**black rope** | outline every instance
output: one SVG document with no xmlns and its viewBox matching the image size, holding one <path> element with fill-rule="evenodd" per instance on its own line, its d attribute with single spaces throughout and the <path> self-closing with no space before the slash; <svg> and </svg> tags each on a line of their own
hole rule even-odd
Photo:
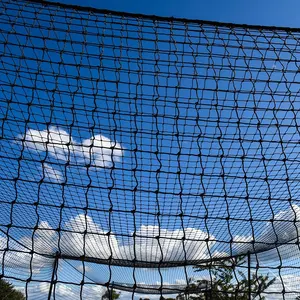
<svg viewBox="0 0 300 300">
<path fill-rule="evenodd" d="M 300 196 L 299 179 L 299 68 L 298 64 L 300 29 L 224 23 L 118 12 L 37 0 L 1 0 L 0 6 L 0 278 L 7 280 L 20 289 L 26 298 L 43 299 L 76 299 L 117 298 L 119 293 L 134 299 L 141 294 L 154 294 L 163 299 L 168 295 L 179 300 L 196 297 L 208 299 L 227 297 L 293 299 L 300 295 L 299 241 Z"/>
</svg>

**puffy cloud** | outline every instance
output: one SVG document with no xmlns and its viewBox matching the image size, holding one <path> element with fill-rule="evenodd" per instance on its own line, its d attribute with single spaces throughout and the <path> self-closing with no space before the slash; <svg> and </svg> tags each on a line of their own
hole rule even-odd
<svg viewBox="0 0 300 300">
<path fill-rule="evenodd" d="M 235 236 L 233 240 L 235 244 L 236 243 L 248 243 L 252 241 L 253 240 L 252 236 L 242 236 L 236 235 L 238 236 Z"/>
<path fill-rule="evenodd" d="M 71 286 L 65 285 L 67 284 L 57 283 L 55 287 L 55 296 L 60 296 L 65 298 L 66 296 L 66 299 L 73 299 L 76 295 Z M 41 293 L 48 294 L 49 292 L 50 287 L 50 283 L 45 282 L 41 282 L 39 285 L 39 292 Z M 54 293 L 54 290 L 53 291 Z"/>
<path fill-rule="evenodd" d="M 107 259 L 111 256 L 115 259 L 124 259 L 131 260 L 136 259 L 142 261 L 158 262 L 162 261 L 174 261 L 195 260 L 204 259 L 209 257 L 208 250 L 214 243 L 214 237 L 208 238 L 208 234 L 196 228 L 186 228 L 184 233 L 182 229 L 173 230 L 164 229 L 157 226 L 147 226 L 143 225 L 137 230 L 135 239 L 132 237 L 129 244 L 123 246 L 113 233 L 109 235 L 89 216 L 83 214 L 79 214 L 66 222 L 64 226 L 64 230 L 60 237 L 60 244 L 58 233 L 45 221 L 40 223 L 38 228 L 32 237 L 24 237 L 19 240 L 29 248 L 39 252 L 51 254 L 56 252 L 59 246 L 61 253 L 77 257 L 84 256 L 102 259 Z M 185 235 L 185 241 L 181 240 Z"/>
<path fill-rule="evenodd" d="M 162 261 L 177 261 L 202 259 L 208 257 L 208 248 L 214 244 L 212 236 L 208 242 L 206 242 L 208 235 L 199 229 L 189 228 L 185 228 L 185 236 L 186 240 L 183 243 L 182 239 L 184 236 L 183 230 L 179 229 L 172 231 L 165 229 L 161 229 L 157 226 L 147 226 L 143 225 L 136 232 L 136 238 L 131 240 L 130 245 L 121 245 L 112 232 L 108 237 L 107 233 L 101 229 L 98 224 L 95 223 L 91 217 L 80 214 L 68 221 L 65 225 L 65 229 L 78 232 L 67 232 L 63 233 L 60 246 L 62 251 L 77 256 L 82 256 L 85 252 L 85 256 L 107 259 L 111 256 L 115 259 L 120 259 L 125 258 L 129 260 L 137 259 L 137 260 L 157 262 Z M 79 233 L 85 231 L 85 219 L 87 226 L 87 234 Z M 155 238 L 160 235 L 159 239 Z"/>
<path fill-rule="evenodd" d="M 49 164 L 44 163 L 43 166 L 44 173 L 45 177 L 51 180 L 52 181 L 62 182 L 64 178 L 62 173 L 59 170 L 55 169 Z"/>
<path fill-rule="evenodd" d="M 102 259 L 108 259 L 112 256 L 113 259 L 122 259 L 154 262 L 183 261 L 187 260 L 192 261 L 200 260 L 210 258 L 209 251 L 215 244 L 215 237 L 211 236 L 199 229 L 193 228 L 177 229 L 171 230 L 152 225 L 142 225 L 135 233 L 135 238 L 132 234 L 128 244 L 124 245 L 117 238 L 112 231 L 110 234 L 99 226 L 89 215 L 79 214 L 65 222 L 62 233 L 59 240 L 58 233 L 45 221 L 40 223 L 38 228 L 32 237 L 24 237 L 20 239 L 20 242 L 30 249 L 45 253 L 55 253 L 58 249 L 64 254 L 77 257 L 83 256 Z M 254 244 L 255 249 L 260 249 L 264 242 L 271 243 L 275 243 L 276 234 L 280 241 L 286 241 L 296 237 L 296 227 L 292 221 L 295 219 L 295 211 L 297 219 L 300 211 L 299 207 L 294 205 L 292 210 L 282 211 L 277 214 L 274 219 L 273 226 L 267 224 L 262 231 L 262 234 L 257 237 Z M 243 253 L 253 250 L 253 241 L 252 236 L 237 236 L 234 237 L 232 245 L 236 252 Z M 213 253 L 213 257 L 226 257 L 226 252 L 217 252 L 217 248 Z"/>
<path fill-rule="evenodd" d="M 43 282 L 39 284 L 39 289 L 41 293 L 48 293 L 50 288 L 50 283 L 44 282 Z"/>
<path fill-rule="evenodd" d="M 32 254 L 30 253 L 31 251 L 27 247 L 25 237 L 24 239 L 20 239 L 20 243 L 14 242 L 11 238 L 10 240 L 6 237 L 0 236 L 0 261 L 7 270 L 7 272 L 11 272 L 13 268 L 21 269 L 30 272 L 35 273 L 39 273 L 40 269 L 45 266 L 52 266 L 53 260 L 37 254 L 36 253 Z"/>
<path fill-rule="evenodd" d="M 102 299 L 102 297 L 107 290 L 107 287 L 102 286 L 98 285 L 87 285 L 83 287 L 83 291 L 82 296 L 83 299 L 93 299 L 98 300 Z"/>
<path fill-rule="evenodd" d="M 175 284 L 180 285 L 187 285 L 187 280 L 185 279 L 176 279 L 175 282 Z"/>
<path fill-rule="evenodd" d="M 60 297 L 63 299 L 79 299 L 79 294 L 80 296 L 79 289 L 81 289 L 77 286 L 64 284 L 65 283 L 57 283 L 55 287 L 55 295 L 56 297 Z M 91 299 L 100 300 L 107 289 L 106 287 L 98 285 L 93 285 L 89 284 L 87 285 L 83 285 L 82 289 L 82 293 L 80 299 Z M 40 293 L 47 294 L 49 293 L 50 284 L 46 282 L 43 282 L 39 284 L 38 289 Z"/>
<path fill-rule="evenodd" d="M 124 247 L 119 247 L 122 254 L 130 259 L 134 259 L 134 247 L 136 254 L 136 259 L 140 260 L 156 262 L 162 261 L 173 261 L 196 260 L 208 258 L 209 254 L 208 250 L 214 243 L 214 236 L 210 236 L 208 240 L 208 234 L 199 229 L 191 228 L 187 228 L 183 231 L 182 229 L 173 230 L 164 229 L 157 226 L 148 226 L 142 225 L 139 230 L 136 231 L 136 237 L 133 243 Z M 186 240 L 183 240 L 184 236 Z"/>
<path fill-rule="evenodd" d="M 64 229 L 69 231 L 62 234 L 60 246 L 62 253 L 68 253 L 75 256 L 81 256 L 85 254 L 85 256 L 99 258 L 108 259 L 111 255 L 111 247 L 115 253 L 118 249 L 118 241 L 113 235 L 107 236 L 107 232 L 103 231 L 98 224 L 93 221 L 92 218 L 83 214 L 78 214 L 75 218 L 71 218 L 65 225 Z M 85 236 L 83 232 L 87 229 L 87 234 L 86 232 Z M 68 232 L 70 231 L 77 231 L 75 232 Z M 85 223 L 87 225 L 86 229 Z"/>
<path fill-rule="evenodd" d="M 211 256 L 213 257 L 211 258 L 219 258 L 226 257 L 228 256 L 228 252 L 224 251 L 214 251 Z"/>
<path fill-rule="evenodd" d="M 83 266 L 81 263 L 80 265 L 75 268 L 80 272 L 83 273 L 84 270 L 86 272 L 84 273 L 91 272 L 93 269 L 92 268 L 86 265 L 83 267 Z"/>
<path fill-rule="evenodd" d="M 298 275 L 284 274 L 286 275 L 277 276 L 275 282 L 267 289 L 263 295 L 265 296 L 266 300 L 270 300 L 283 299 L 282 293 L 285 291 L 285 298 L 288 299 L 295 299 L 300 293 L 299 283 L 300 281 L 300 276 Z"/>
<path fill-rule="evenodd" d="M 300 228 L 300 223 L 299 225 L 300 217 L 300 207 L 296 205 L 292 205 L 289 209 L 281 211 L 274 216 L 274 218 L 273 227 L 270 223 L 266 228 L 266 229 L 263 234 L 264 238 L 268 236 L 270 235 L 268 234 L 272 234 L 275 236 L 273 237 L 274 241 L 278 238 L 279 241 L 288 241 L 297 237 L 298 235 L 298 231 Z M 295 225 L 294 221 L 296 221 Z"/>
<path fill-rule="evenodd" d="M 36 251 L 37 252 L 45 254 L 51 254 L 57 249 L 58 243 L 58 235 L 56 231 L 50 226 L 48 222 L 44 221 L 41 221 L 37 229 L 32 236 L 25 236 L 20 239 L 20 243 L 27 247 Z"/>
<path fill-rule="evenodd" d="M 53 156 L 57 159 L 66 161 L 68 158 L 68 154 L 70 150 L 71 154 L 74 150 L 74 146 L 75 142 L 72 138 L 65 130 L 51 126 L 48 130 L 43 130 L 43 131 L 31 129 L 27 130 L 25 136 L 21 138 L 24 139 L 24 143 L 25 147 L 32 151 L 36 151 L 47 152 Z"/>
<path fill-rule="evenodd" d="M 37 130 L 31 129 L 27 130 L 25 136 L 21 137 L 26 148 L 31 151 L 40 152 L 47 152 L 52 157 L 58 160 L 67 161 L 78 161 L 84 164 L 89 163 L 102 167 L 110 167 L 113 161 L 116 162 L 120 161 L 123 154 L 123 150 L 120 144 L 112 141 L 108 138 L 102 135 L 96 135 L 88 139 L 83 140 L 82 143 L 76 141 L 71 137 L 69 133 L 62 129 L 57 127 L 52 126 L 47 130 Z"/>
<path fill-rule="evenodd" d="M 235 236 L 233 242 L 233 249 L 238 252 L 243 253 L 254 250 L 256 251 L 265 249 L 269 249 L 273 248 L 276 242 L 284 244 L 298 237 L 298 230 L 300 233 L 300 207 L 296 205 L 291 205 L 291 207 L 285 210 L 278 212 L 274 217 L 273 222 L 268 222 L 264 227 L 261 233 L 253 239 L 253 236 Z"/>
<path fill-rule="evenodd" d="M 120 144 L 113 142 L 105 136 L 101 135 L 96 135 L 89 139 L 84 140 L 82 144 L 82 149 L 86 162 L 89 162 L 91 156 L 91 162 L 93 165 L 104 166 L 109 166 L 112 164 L 112 160 L 115 162 L 119 162 L 123 154 L 123 151 Z"/>
<path fill-rule="evenodd" d="M 233 241 L 232 246 L 233 250 L 240 253 L 245 253 L 249 251 L 253 251 L 253 243 L 252 245 L 253 237 L 251 236 L 243 236 L 237 235 L 233 237 Z M 224 255 L 225 257 L 228 255 Z"/>
<path fill-rule="evenodd" d="M 55 292 L 56 295 L 66 297 L 66 296 L 71 297 L 75 295 L 75 293 L 73 292 L 71 287 L 66 285 L 66 284 L 59 283 L 56 285 Z"/>
</svg>

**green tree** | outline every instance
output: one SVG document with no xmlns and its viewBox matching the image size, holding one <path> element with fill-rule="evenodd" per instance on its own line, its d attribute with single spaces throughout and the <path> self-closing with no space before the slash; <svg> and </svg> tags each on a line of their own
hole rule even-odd
<svg viewBox="0 0 300 300">
<path fill-rule="evenodd" d="M 108 289 L 104 294 L 102 297 L 102 300 L 115 300 L 119 299 L 120 295 L 121 294 L 117 292 L 113 289 Z"/>
<path fill-rule="evenodd" d="M 240 267 L 246 264 L 245 257 L 224 260 L 208 264 L 194 267 L 196 272 L 206 270 L 210 270 L 211 280 L 203 280 L 191 281 L 189 288 L 189 294 L 188 298 L 194 300 L 249 300 L 249 285 L 251 288 L 251 299 L 257 299 L 264 300 L 265 296 L 260 295 L 275 282 L 276 278 L 270 279 L 268 275 L 258 275 L 254 273 L 249 280 L 247 276 L 241 271 Z M 177 295 L 177 300 L 183 300 L 186 298 L 184 294 Z"/>
<path fill-rule="evenodd" d="M 25 300 L 25 298 L 23 294 L 19 291 L 14 288 L 12 284 L 8 282 L 3 279 L 0 279 L 0 300 L 4 299 L 15 300 Z"/>
</svg>

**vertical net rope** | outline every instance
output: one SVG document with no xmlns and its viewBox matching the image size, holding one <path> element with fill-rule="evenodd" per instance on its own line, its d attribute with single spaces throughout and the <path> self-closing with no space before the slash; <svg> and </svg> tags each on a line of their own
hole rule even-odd
<svg viewBox="0 0 300 300">
<path fill-rule="evenodd" d="M 9 281 L 29 299 L 114 299 L 113 292 L 121 290 L 121 297 L 139 298 L 141 294 L 154 294 L 159 298 L 169 293 L 181 300 L 204 291 L 207 298 L 211 296 L 216 276 L 210 267 L 242 257 L 243 261 L 234 272 L 233 281 L 237 284 L 248 277 L 247 298 L 236 299 L 294 299 L 300 295 L 299 233 L 300 209 L 299 172 L 300 162 L 299 99 L 300 77 L 299 50 L 300 30 L 295 29 L 237 25 L 118 13 L 41 1 L 27 1 L 1 0 L 0 6 L 0 277 Z M 275 279 L 269 287 L 256 295 L 255 277 L 262 275 Z M 249 280 L 253 277 L 253 291 Z"/>
</svg>

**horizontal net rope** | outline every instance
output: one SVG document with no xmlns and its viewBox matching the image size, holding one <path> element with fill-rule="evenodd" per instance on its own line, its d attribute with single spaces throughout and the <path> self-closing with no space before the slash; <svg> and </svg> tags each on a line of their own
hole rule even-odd
<svg viewBox="0 0 300 300">
<path fill-rule="evenodd" d="M 219 269 L 231 272 L 233 284 L 240 286 L 242 295 L 258 297 L 256 279 L 268 277 L 271 286 L 258 292 L 268 299 L 294 299 L 299 295 L 299 225 L 300 209 L 299 176 L 299 145 L 300 137 L 298 117 L 300 109 L 299 93 L 300 81 L 299 47 L 300 29 L 240 25 L 120 13 L 48 2 L 1 0 L 0 7 L 0 247 L 1 278 L 8 280 L 29 299 L 93 299 L 112 298 L 116 289 L 131 298 L 170 294 L 180 300 L 186 296 L 201 293 L 213 300 Z"/>
</svg>

